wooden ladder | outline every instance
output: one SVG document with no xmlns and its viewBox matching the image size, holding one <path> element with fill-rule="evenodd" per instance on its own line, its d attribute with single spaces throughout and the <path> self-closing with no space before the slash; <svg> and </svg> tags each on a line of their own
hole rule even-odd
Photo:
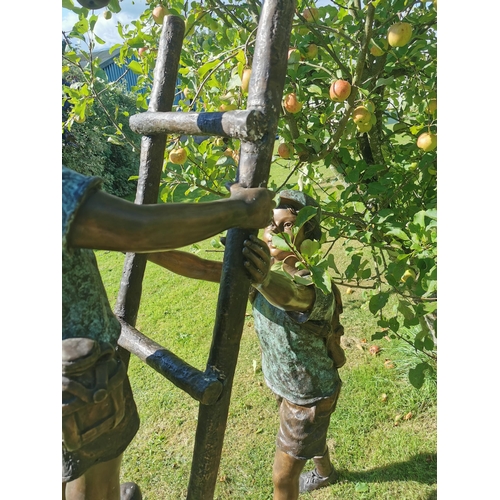
<svg viewBox="0 0 500 500">
<path fill-rule="evenodd" d="M 171 111 L 175 93 L 178 69 L 185 27 L 184 20 L 176 16 L 166 16 L 163 23 L 150 102 L 148 111 L 131 117 L 130 124 L 132 130 L 142 135 L 139 177 L 135 204 L 153 204 L 157 202 L 166 146 L 167 134 L 230 137 L 240 139 L 240 153 L 236 181 L 245 187 L 267 186 L 287 69 L 287 58 L 292 22 L 295 10 L 295 0 L 264 0 L 258 27 L 246 110 L 201 113 L 189 112 L 183 113 Z M 131 352 L 200 403 L 192 464 L 187 495 L 188 500 L 213 499 L 227 420 L 234 374 L 238 356 L 250 284 L 243 265 L 242 248 L 251 231 L 231 228 L 227 234 L 212 343 L 204 373 L 193 367 L 134 328 L 136 323 L 141 298 L 142 282 L 146 265 L 146 255 L 126 253 L 123 272 L 115 312 L 122 325 L 122 332 L 118 342 L 122 357 L 127 365 Z"/>
</svg>

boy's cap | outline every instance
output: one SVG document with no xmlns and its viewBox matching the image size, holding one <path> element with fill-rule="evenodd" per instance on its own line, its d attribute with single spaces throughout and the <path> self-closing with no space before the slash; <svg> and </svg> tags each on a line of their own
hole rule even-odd
<svg viewBox="0 0 500 500">
<path fill-rule="evenodd" d="M 279 193 L 279 198 L 276 209 L 283 205 L 289 205 L 299 210 L 306 206 L 313 206 L 318 209 L 316 214 L 311 220 L 310 218 L 311 227 L 308 232 L 313 239 L 318 240 L 321 238 L 320 218 L 320 207 L 316 201 L 308 195 L 300 191 L 292 190 L 284 190 Z"/>
</svg>

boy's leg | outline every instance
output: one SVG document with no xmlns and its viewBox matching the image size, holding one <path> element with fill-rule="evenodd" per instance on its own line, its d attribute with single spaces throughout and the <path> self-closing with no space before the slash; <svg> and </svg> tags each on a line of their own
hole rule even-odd
<svg viewBox="0 0 500 500">
<path fill-rule="evenodd" d="M 306 460 L 298 459 L 278 449 L 276 451 L 273 469 L 273 475 L 274 493 L 273 500 L 296 500 L 299 495 L 299 480 L 300 474 L 304 467 Z"/>
<path fill-rule="evenodd" d="M 323 477 L 329 477 L 332 473 L 334 468 L 330 460 L 329 449 L 327 448 L 323 456 L 313 458 L 314 463 L 317 471 L 319 475 Z"/>
<path fill-rule="evenodd" d="M 66 500 L 120 500 L 120 469 L 122 454 L 116 458 L 96 465 L 90 468 L 80 477 L 66 484 Z"/>
</svg>

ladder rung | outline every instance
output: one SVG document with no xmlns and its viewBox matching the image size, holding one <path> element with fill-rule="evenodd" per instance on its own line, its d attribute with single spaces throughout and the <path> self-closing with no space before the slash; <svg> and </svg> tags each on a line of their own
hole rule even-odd
<svg viewBox="0 0 500 500">
<path fill-rule="evenodd" d="M 199 136 L 203 135 L 229 137 L 247 141 L 255 141 L 261 139 L 268 127 L 267 119 L 263 113 L 257 110 L 235 110 L 224 112 L 146 112 L 135 115 L 130 118 L 130 126 L 133 131 L 139 134 L 148 136 L 167 133 Z"/>
<path fill-rule="evenodd" d="M 122 347 L 135 355 L 193 398 L 203 404 L 208 405 L 216 403 L 224 387 L 215 372 L 202 372 L 184 361 L 173 353 L 155 342 L 118 317 L 122 327 L 118 343 Z"/>
</svg>

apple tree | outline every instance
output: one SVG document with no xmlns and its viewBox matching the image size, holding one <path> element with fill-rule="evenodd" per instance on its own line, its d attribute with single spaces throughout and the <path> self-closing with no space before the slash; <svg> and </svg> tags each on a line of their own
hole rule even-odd
<svg viewBox="0 0 500 500">
<path fill-rule="evenodd" d="M 426 374 L 435 370 L 437 359 L 436 179 L 437 173 L 437 1 L 397 0 L 322 0 L 315 4 L 310 0 L 297 0 L 289 50 L 288 71 L 284 92 L 283 110 L 278 127 L 280 147 L 274 161 L 289 170 L 281 185 L 271 182 L 271 189 L 299 188 L 319 202 L 324 236 L 319 245 L 307 240 L 300 249 L 303 266 L 310 268 L 315 285 L 329 290 L 331 277 L 336 283 L 360 288 L 379 327 L 371 338 L 396 337 L 415 347 L 420 359 L 409 371 L 410 382 L 419 388 Z M 253 50 L 261 3 L 255 0 L 205 0 L 186 3 L 176 0 L 150 0 L 139 20 L 117 28 L 124 42 L 110 49 L 120 48 L 120 62 L 138 75 L 138 89 L 150 88 L 160 28 L 158 14 L 175 14 L 185 18 L 186 29 L 179 73 L 179 110 L 219 111 L 246 107 L 248 75 L 253 63 Z M 192 138 L 170 137 L 160 195 L 166 202 L 178 188 L 196 193 L 200 197 L 208 194 L 223 196 L 225 183 L 235 178 L 239 146 L 237 141 L 213 138 L 197 143 Z M 90 11 L 69 0 L 62 4 L 78 13 L 80 20 L 66 38 L 79 38 L 89 43 L 88 58 L 94 46 L 104 42 L 92 33 L 98 11 Z M 91 113 L 96 103 L 92 88 L 101 76 L 96 63 L 81 70 L 87 73 L 87 94 L 73 97 L 80 113 Z M 174 163 L 168 160 L 169 151 L 181 147 L 187 151 L 187 161 Z M 338 247 L 348 258 L 347 265 L 339 266 L 332 251 Z M 315 214 L 313 207 L 299 212 L 298 227 Z M 80 53 L 70 47 L 67 64 L 79 64 Z M 146 94 L 137 94 L 138 112 L 147 109 Z M 113 0 L 108 8 L 117 11 L 120 3 Z M 282 240 L 276 243 L 293 247 L 293 242 Z M 131 55 L 140 55 L 139 60 L 130 62 Z M 119 124 L 113 134 L 120 136 Z"/>
</svg>

